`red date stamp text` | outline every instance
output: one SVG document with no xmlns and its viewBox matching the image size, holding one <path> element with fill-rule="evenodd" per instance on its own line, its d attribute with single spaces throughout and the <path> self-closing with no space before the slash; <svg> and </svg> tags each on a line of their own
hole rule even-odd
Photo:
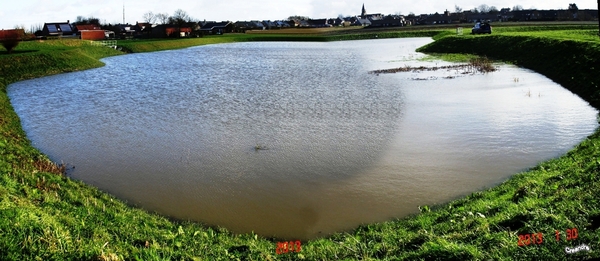
<svg viewBox="0 0 600 261">
<path fill-rule="evenodd" d="M 294 252 L 300 252 L 301 250 L 301 241 L 288 241 L 284 242 L 277 242 L 276 254 L 282 254 Z"/>
</svg>

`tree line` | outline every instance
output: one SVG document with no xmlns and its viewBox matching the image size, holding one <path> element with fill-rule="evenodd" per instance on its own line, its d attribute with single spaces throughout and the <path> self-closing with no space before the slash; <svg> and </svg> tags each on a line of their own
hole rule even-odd
<svg viewBox="0 0 600 261">
<path fill-rule="evenodd" d="M 181 9 L 177 9 L 171 16 L 167 13 L 154 13 L 150 11 L 143 14 L 142 18 L 148 23 L 153 24 L 157 23 L 160 24 L 165 24 L 180 25 L 180 26 L 185 24 L 194 22 L 198 22 L 198 20 L 192 17 L 185 11 Z"/>
<path fill-rule="evenodd" d="M 150 10 L 142 15 L 142 19 L 146 22 L 152 24 L 166 24 L 177 25 L 181 26 L 190 23 L 198 22 L 199 20 L 193 18 L 185 11 L 181 9 L 177 9 L 171 16 L 167 13 L 154 13 Z M 88 17 L 78 16 L 72 24 L 75 25 L 89 25 L 87 24 L 99 25 L 102 27 L 108 26 L 112 26 L 112 24 L 102 23 L 100 19 L 92 16 Z"/>
<path fill-rule="evenodd" d="M 482 4 L 477 7 L 467 10 L 473 13 L 492 14 L 498 13 L 501 11 L 495 6 L 489 6 L 486 4 Z M 510 10 L 513 11 L 517 11 L 524 10 L 524 8 L 520 5 L 516 5 Z M 455 13 L 462 13 L 463 9 L 457 5 L 455 5 Z"/>
</svg>

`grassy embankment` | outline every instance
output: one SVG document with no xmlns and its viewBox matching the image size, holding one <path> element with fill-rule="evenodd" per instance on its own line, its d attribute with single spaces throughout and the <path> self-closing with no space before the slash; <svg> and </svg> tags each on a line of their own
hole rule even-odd
<svg viewBox="0 0 600 261">
<path fill-rule="evenodd" d="M 243 34 L 227 34 L 219 36 L 208 36 L 200 38 L 196 38 L 165 40 L 141 40 L 119 41 L 118 46 L 122 48 L 125 52 L 131 52 L 135 53 L 165 50 L 183 48 L 207 44 L 258 41 L 304 41 L 321 42 L 343 40 L 377 39 L 386 38 L 411 37 L 433 37 L 442 34 L 452 34 L 452 31 L 439 29 L 435 30 L 403 31 L 368 31 L 352 29 L 348 30 L 333 30 L 305 29 L 299 29 L 297 30 L 274 30 L 267 33 L 260 31 L 254 31 Z"/>
<path fill-rule="evenodd" d="M 563 157 L 545 162 L 525 173 L 519 174 L 493 189 L 475 193 L 462 199 L 431 208 L 424 206 L 420 215 L 399 220 L 363 226 L 352 231 L 302 243 L 301 253 L 275 255 L 276 240 L 252 235 L 234 235 L 223 229 L 206 227 L 200 224 L 174 221 L 128 206 L 119 200 L 86 185 L 52 173 L 47 158 L 31 147 L 6 96 L 6 85 L 22 79 L 101 66 L 97 58 L 120 54 L 112 49 L 88 46 L 80 42 L 22 43 L 12 55 L 0 54 L 0 231 L 0 260 L 88 260 L 99 259 L 109 260 L 134 259 L 145 260 L 178 259 L 227 260 L 234 258 L 253 260 L 282 260 L 395 259 L 419 260 L 449 259 L 462 260 L 477 259 L 552 260 L 590 256 L 599 257 L 600 196 L 600 133 L 595 133 Z M 594 57 L 599 57 L 599 41 L 565 40 L 556 35 L 565 36 L 568 32 L 551 31 L 538 36 L 527 37 L 508 32 L 490 36 L 444 37 L 421 50 L 431 52 L 468 52 L 511 61 L 544 73 L 598 107 L 598 74 Z M 158 46 L 156 41 L 144 50 L 168 49 L 200 44 L 209 37 L 186 42 L 178 40 Z M 543 232 L 543 243 L 517 247 L 518 234 Z M 567 255 L 563 247 L 584 243 L 594 251 Z M 567 242 L 565 232 L 571 228 L 578 228 L 578 238 Z M 554 230 L 561 231 L 561 242 L 555 240 Z"/>
</svg>

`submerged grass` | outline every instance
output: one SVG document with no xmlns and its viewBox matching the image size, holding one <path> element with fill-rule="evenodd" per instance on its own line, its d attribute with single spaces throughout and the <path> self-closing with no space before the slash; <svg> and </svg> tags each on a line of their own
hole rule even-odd
<svg viewBox="0 0 600 261">
<path fill-rule="evenodd" d="M 42 43 L 26 42 L 19 45 L 13 54 L 0 53 L 0 189 L 0 260 L 490 260 L 554 260 L 600 258 L 600 197 L 600 133 L 596 132 L 564 156 L 540 164 L 529 171 L 518 174 L 496 187 L 441 205 L 420 207 L 420 214 L 398 220 L 361 226 L 354 230 L 303 242 L 300 253 L 276 254 L 277 239 L 267 238 L 251 234 L 233 234 L 224 229 L 188 222 L 172 220 L 131 206 L 90 186 L 54 173 L 59 173 L 39 151 L 32 147 L 25 134 L 6 94 L 6 86 L 10 83 L 29 78 L 102 66 L 98 58 L 121 54 L 113 49 L 92 46 L 81 41 L 47 41 Z M 543 73 L 572 90 L 599 109 L 600 93 L 597 87 L 599 75 L 597 71 L 598 42 L 584 40 L 563 40 L 549 31 L 532 37 L 506 34 L 487 36 L 460 36 L 442 37 L 422 50 L 430 52 L 476 54 L 511 61 Z M 289 36 L 236 35 L 232 36 L 170 41 L 133 41 L 120 43 L 129 50 L 137 52 L 179 48 L 200 44 L 270 39 L 274 40 L 293 39 Z M 303 40 L 314 39 L 326 40 L 379 37 L 381 32 L 367 32 L 362 36 L 353 32 L 336 35 L 296 36 Z M 519 235 L 543 233 L 543 243 L 519 246 Z M 569 254 L 565 253 L 565 247 L 574 247 L 585 243 L 593 250 Z M 573 227 L 578 230 L 578 237 L 567 241 L 567 231 L 572 235 Z M 402 35 L 430 34 L 432 32 L 415 32 Z M 557 230 L 559 234 L 559 241 L 554 237 Z M 442 29 L 441 35 L 450 35 Z"/>
<path fill-rule="evenodd" d="M 486 73 L 496 71 L 497 68 L 494 66 L 490 60 L 484 57 L 475 57 L 470 59 L 468 63 L 464 64 L 457 64 L 441 66 L 433 66 L 429 67 L 423 66 L 414 67 L 409 65 L 403 67 L 388 69 L 382 69 L 369 71 L 368 73 L 373 74 L 393 73 L 404 72 L 419 72 L 426 71 L 449 70 L 455 70 L 462 69 L 464 74 L 472 74 L 477 72 L 482 73 Z"/>
<path fill-rule="evenodd" d="M 484 73 L 492 72 L 497 70 L 497 68 L 493 65 L 492 61 L 488 59 L 485 57 L 476 57 L 478 58 L 473 58 L 469 60 L 469 64 L 473 70 Z"/>
</svg>

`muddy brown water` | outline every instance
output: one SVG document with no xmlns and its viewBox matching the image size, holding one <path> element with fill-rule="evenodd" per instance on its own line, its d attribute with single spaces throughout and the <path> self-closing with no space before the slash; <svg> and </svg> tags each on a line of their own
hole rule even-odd
<svg viewBox="0 0 600 261">
<path fill-rule="evenodd" d="M 597 111 L 573 94 L 538 73 L 508 65 L 498 65 L 500 70 L 487 74 L 464 75 L 457 71 L 415 72 L 375 75 L 367 71 L 407 66 L 441 66 L 448 62 L 420 59 L 425 56 L 413 50 L 433 40 L 425 38 L 334 42 L 330 43 L 264 42 L 209 45 L 180 50 L 126 55 L 103 59 L 106 67 L 19 82 L 9 86 L 9 96 L 27 134 L 35 146 L 55 160 L 77 166 L 68 176 L 97 187 L 133 204 L 165 215 L 225 227 L 235 232 L 255 232 L 261 235 L 292 239 L 308 239 L 354 228 L 361 224 L 388 220 L 417 212 L 420 205 L 442 203 L 466 194 L 492 186 L 539 162 L 565 153 L 597 128 Z"/>
</svg>

